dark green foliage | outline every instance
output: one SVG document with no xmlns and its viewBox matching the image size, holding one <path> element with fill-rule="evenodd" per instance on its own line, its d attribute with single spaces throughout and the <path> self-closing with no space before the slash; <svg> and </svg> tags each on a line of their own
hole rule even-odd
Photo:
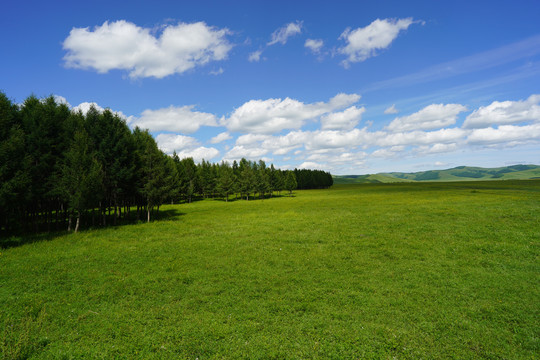
<svg viewBox="0 0 540 360">
<path fill-rule="evenodd" d="M 236 177 L 232 169 L 227 163 L 223 162 L 219 167 L 218 175 L 219 174 L 217 187 L 220 194 L 225 196 L 226 201 L 228 201 L 229 194 L 233 193 L 235 188 Z"/>
<path fill-rule="evenodd" d="M 128 217 L 131 206 L 150 211 L 178 193 L 180 188 L 177 170 L 172 160 L 160 151 L 150 134 L 137 130 L 132 133 L 123 119 L 108 110 L 101 112 L 92 107 L 86 114 L 72 112 L 66 105 L 56 103 L 52 96 L 41 100 L 32 95 L 19 107 L 13 104 L 4 94 L 0 92 L 0 233 L 4 234 L 58 230 L 70 227 L 74 216 L 77 220 L 75 227 L 105 225 Z"/>
<path fill-rule="evenodd" d="M 317 189 L 328 188 L 333 185 L 333 179 L 330 173 L 319 170 L 299 169 L 295 169 L 294 171 L 297 182 L 297 189 Z"/>
<path fill-rule="evenodd" d="M 297 182 L 296 177 L 294 172 L 290 171 L 286 174 L 284 185 L 285 185 L 285 189 L 289 191 L 289 195 L 291 195 L 293 190 L 297 188 Z"/>
<path fill-rule="evenodd" d="M 134 132 L 135 139 L 137 146 L 136 153 L 140 161 L 140 166 L 138 176 L 138 190 L 144 199 L 146 207 L 147 219 L 148 223 L 150 220 L 151 214 L 154 207 L 159 207 L 169 195 L 168 191 L 170 190 L 167 183 L 167 157 L 158 148 L 156 142 L 146 129 L 144 132 L 137 127 Z"/>
<path fill-rule="evenodd" d="M 284 178 L 293 171 L 276 170 L 272 164 L 268 169 L 264 161 L 255 162 L 244 159 L 230 166 L 226 163 L 214 164 L 204 160 L 198 165 L 190 158 L 180 160 L 175 153 L 171 158 L 161 151 L 148 131 L 137 128 L 131 132 L 125 120 L 109 110 L 99 111 L 92 106 L 86 114 L 71 111 L 65 104 L 57 104 L 53 96 L 43 99 L 29 96 L 19 108 L 0 92 L 0 235 L 10 234 L 72 229 L 72 220 L 76 219 L 75 232 L 81 227 L 104 226 L 120 222 L 144 219 L 148 222 L 164 202 L 173 203 L 181 201 L 191 202 L 195 196 L 212 197 L 221 196 L 228 202 L 230 194 L 239 194 L 247 199 L 258 194 L 263 198 L 285 188 Z M 328 187 L 329 174 L 318 171 L 300 170 L 298 175 L 305 179 L 301 188 L 315 188 Z M 132 208 L 136 208 L 136 216 L 131 214 Z"/>
<path fill-rule="evenodd" d="M 77 232 L 79 227 L 81 213 L 88 208 L 93 208 L 97 206 L 102 193 L 103 175 L 102 165 L 97 161 L 97 152 L 93 151 L 91 140 L 85 130 L 81 129 L 75 133 L 72 143 L 64 155 L 64 158 L 58 174 L 56 187 L 56 191 L 66 202 L 70 216 L 69 220 L 68 231 L 71 230 L 71 223 L 72 215 L 76 215 L 76 221 L 75 232 Z"/>
</svg>

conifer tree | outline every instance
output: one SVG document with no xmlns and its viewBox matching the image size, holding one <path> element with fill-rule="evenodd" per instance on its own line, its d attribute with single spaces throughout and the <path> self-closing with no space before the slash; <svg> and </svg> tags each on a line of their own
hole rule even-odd
<svg viewBox="0 0 540 360">
<path fill-rule="evenodd" d="M 79 228 L 81 215 L 84 209 L 95 206 L 101 190 L 102 179 L 103 175 L 102 168 L 96 157 L 96 153 L 92 149 L 91 140 L 85 130 L 81 129 L 76 132 L 71 145 L 65 154 L 64 159 L 59 171 L 57 192 L 66 200 L 70 216 L 69 220 L 68 231 L 71 231 L 71 219 L 74 214 L 76 217 L 76 223 L 74 231 L 77 232 Z"/>
<path fill-rule="evenodd" d="M 221 194 L 225 195 L 226 199 L 226 203 L 228 201 L 229 194 L 233 192 L 236 180 L 233 170 L 227 163 L 223 162 L 219 167 L 218 189 Z"/>
<path fill-rule="evenodd" d="M 289 196 L 292 196 L 292 191 L 297 188 L 297 183 L 295 173 L 292 171 L 287 171 L 284 184 L 286 189 L 289 191 Z"/>
</svg>

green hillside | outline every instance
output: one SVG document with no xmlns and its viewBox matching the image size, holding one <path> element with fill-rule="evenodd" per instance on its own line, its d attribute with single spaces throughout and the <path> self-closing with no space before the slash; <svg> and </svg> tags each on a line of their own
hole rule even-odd
<svg viewBox="0 0 540 360">
<path fill-rule="evenodd" d="M 387 174 L 372 174 L 368 175 L 354 175 L 334 176 L 334 184 L 349 184 L 372 183 L 389 183 L 406 182 L 410 182 L 413 180 L 404 179 L 391 176 Z"/>
<path fill-rule="evenodd" d="M 347 175 L 334 177 L 334 183 L 339 184 L 366 183 L 387 183 L 412 181 L 416 182 L 421 181 L 440 181 L 444 182 L 455 181 L 475 181 L 498 180 L 520 180 L 540 178 L 540 166 L 534 165 L 514 165 L 512 166 L 493 168 L 486 168 L 461 166 L 444 170 L 434 170 L 410 173 L 396 172 L 365 175 Z"/>
</svg>

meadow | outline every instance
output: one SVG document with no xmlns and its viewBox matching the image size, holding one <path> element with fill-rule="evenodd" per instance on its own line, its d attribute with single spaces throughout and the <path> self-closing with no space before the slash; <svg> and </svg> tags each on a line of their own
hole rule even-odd
<svg viewBox="0 0 540 360">
<path fill-rule="evenodd" d="M 331 189 L 295 191 L 294 195 L 254 201 L 222 201 L 209 199 L 187 204 L 163 206 L 159 221 L 41 237 L 0 250 L 0 357 L 6 359 L 108 358 L 131 359 L 353 359 L 536 359 L 540 353 L 540 180 L 516 181 L 335 185 Z"/>
</svg>

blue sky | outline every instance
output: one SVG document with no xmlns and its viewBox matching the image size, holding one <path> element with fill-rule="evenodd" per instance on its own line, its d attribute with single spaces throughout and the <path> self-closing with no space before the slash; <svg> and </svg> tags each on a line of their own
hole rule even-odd
<svg viewBox="0 0 540 360">
<path fill-rule="evenodd" d="M 492 167 L 523 163 L 540 164 L 540 1 L 469 1 L 175 1 L 7 2 L 0 14 L 1 58 L 0 89 L 18 104 L 31 94 L 41 97 L 54 95 L 75 109 L 86 110 L 91 102 L 122 114 L 130 126 L 148 127 L 163 151 L 213 161 L 261 158 L 282 168 L 320 168 L 336 174 L 362 174 L 389 171 L 417 171 L 466 165 Z"/>
</svg>

